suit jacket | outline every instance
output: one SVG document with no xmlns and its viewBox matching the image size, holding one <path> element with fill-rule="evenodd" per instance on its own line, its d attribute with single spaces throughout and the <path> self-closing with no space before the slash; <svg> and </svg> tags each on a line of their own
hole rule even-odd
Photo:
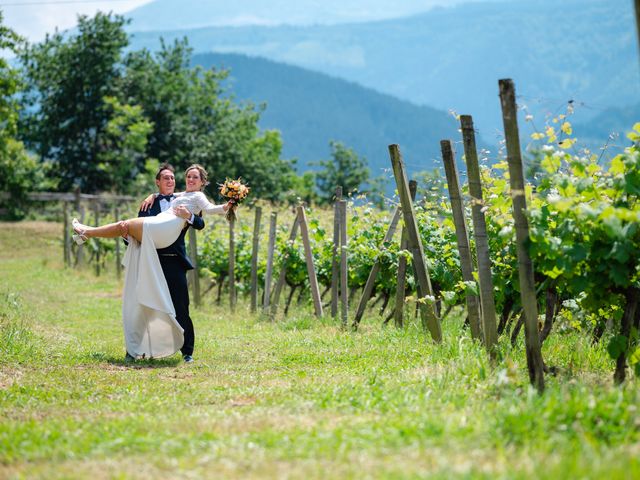
<svg viewBox="0 0 640 480">
<path fill-rule="evenodd" d="M 186 252 L 185 242 L 184 240 L 188 227 L 188 226 L 183 229 L 178 238 L 173 244 L 165 248 L 157 250 L 161 260 L 163 254 L 176 255 L 180 259 L 184 266 L 185 270 L 190 270 L 194 268 L 192 263 Z M 145 217 L 158 215 L 161 211 L 160 206 L 160 200 L 156 198 L 152 206 L 145 211 L 139 211 L 138 217 Z M 203 218 L 195 214 L 192 226 L 197 230 L 203 229 L 205 225 Z"/>
</svg>

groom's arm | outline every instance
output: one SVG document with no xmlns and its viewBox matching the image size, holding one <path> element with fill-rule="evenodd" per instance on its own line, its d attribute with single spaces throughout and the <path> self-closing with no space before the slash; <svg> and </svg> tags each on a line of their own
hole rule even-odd
<svg viewBox="0 0 640 480">
<path fill-rule="evenodd" d="M 205 225 L 204 219 L 202 218 L 201 214 L 197 214 L 199 215 L 194 215 L 191 225 L 194 229 L 199 230 L 203 229 Z"/>
<path fill-rule="evenodd" d="M 138 217 L 146 217 L 153 216 L 151 213 L 151 208 L 146 209 L 148 210 L 140 210 L 138 213 Z"/>
</svg>

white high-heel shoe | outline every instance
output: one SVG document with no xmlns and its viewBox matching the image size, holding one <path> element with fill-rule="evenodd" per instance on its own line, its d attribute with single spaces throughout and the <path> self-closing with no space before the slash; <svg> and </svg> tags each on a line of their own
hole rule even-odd
<svg viewBox="0 0 640 480">
<path fill-rule="evenodd" d="M 86 236 L 85 231 L 82 227 L 84 226 L 75 218 L 73 218 L 72 223 L 72 227 L 75 233 L 72 238 L 76 244 L 81 245 L 87 241 L 89 237 Z"/>
</svg>

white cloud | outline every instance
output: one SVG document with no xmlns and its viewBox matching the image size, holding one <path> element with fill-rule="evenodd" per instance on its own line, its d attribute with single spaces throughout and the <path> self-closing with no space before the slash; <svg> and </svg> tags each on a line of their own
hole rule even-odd
<svg viewBox="0 0 640 480">
<path fill-rule="evenodd" d="M 46 33 L 53 33 L 57 27 L 61 31 L 74 27 L 77 23 L 77 15 L 83 15 L 93 16 L 98 11 L 108 12 L 110 11 L 121 14 L 147 3 L 152 0 L 132 0 L 92 1 L 84 0 L 80 2 L 69 0 L 0 0 L 0 9 L 3 14 L 3 24 L 12 29 L 33 43 L 43 40 Z"/>
</svg>

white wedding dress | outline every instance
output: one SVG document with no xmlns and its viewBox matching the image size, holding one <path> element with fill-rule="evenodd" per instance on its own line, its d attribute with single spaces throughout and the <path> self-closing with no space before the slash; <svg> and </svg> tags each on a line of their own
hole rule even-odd
<svg viewBox="0 0 640 480">
<path fill-rule="evenodd" d="M 210 203 L 202 192 L 176 193 L 167 210 L 157 215 L 144 218 L 142 243 L 129 236 L 129 243 L 122 263 L 125 268 L 122 317 L 127 352 L 135 358 L 160 358 L 172 355 L 181 348 L 184 342 L 183 329 L 178 323 L 166 280 L 156 250 L 170 246 L 176 241 L 186 223 L 184 219 L 173 214 L 172 209 L 181 205 L 186 206 L 191 213 L 202 212 L 224 214 L 223 206 Z"/>
</svg>

